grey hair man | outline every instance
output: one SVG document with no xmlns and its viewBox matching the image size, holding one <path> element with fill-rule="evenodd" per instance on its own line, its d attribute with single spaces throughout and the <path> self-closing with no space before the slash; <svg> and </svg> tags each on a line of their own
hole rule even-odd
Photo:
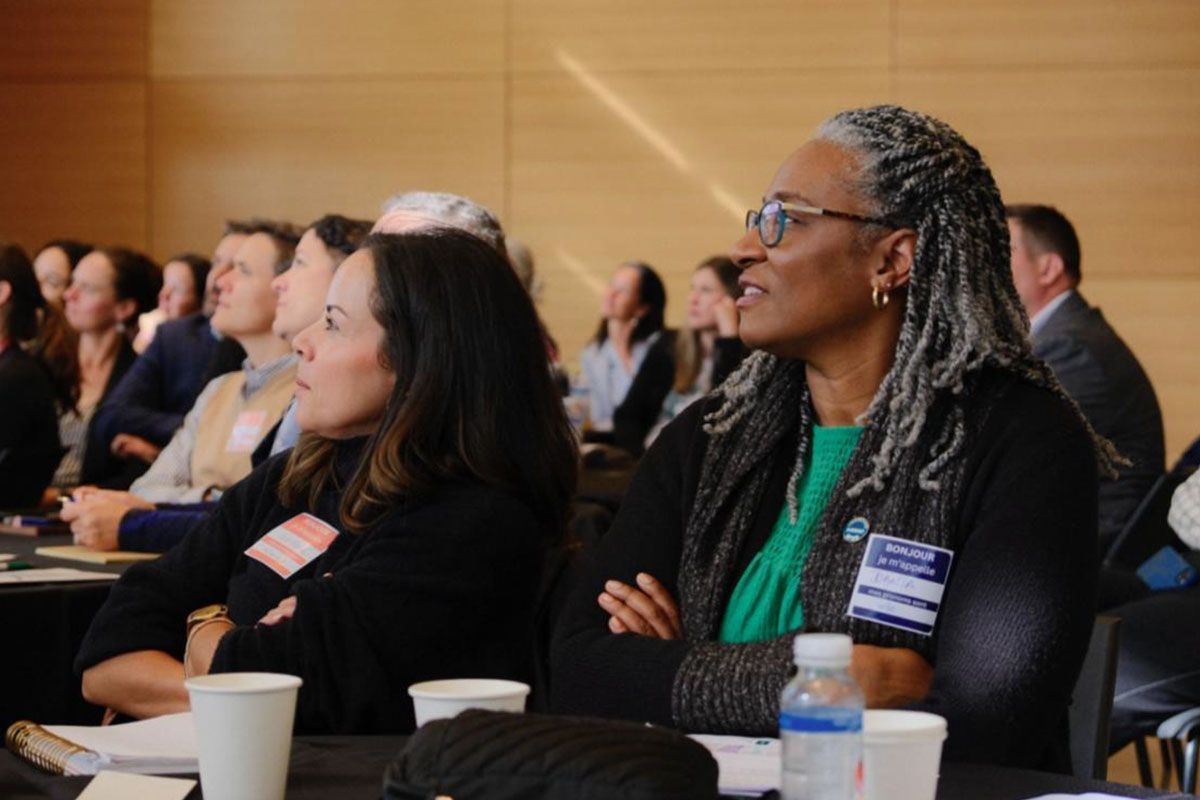
<svg viewBox="0 0 1200 800">
<path fill-rule="evenodd" d="M 463 196 L 442 192 L 410 191 L 398 193 L 389 198 L 382 206 L 383 214 L 375 224 L 373 233 L 398 233 L 425 227 L 453 227 L 472 234 L 485 241 L 507 258 L 504 232 L 495 215 L 487 208 Z"/>
<path fill-rule="evenodd" d="M 1118 478 L 1101 480 L 1099 492 L 1099 536 L 1102 550 L 1112 543 L 1164 467 L 1164 435 L 1160 408 L 1152 384 L 1132 351 L 1108 323 L 1099 309 L 1089 305 L 1077 288 L 1081 281 L 1081 250 L 1076 232 L 1068 219 L 1055 208 L 1043 205 L 1008 205 L 1006 211 L 1011 243 L 1011 263 L 1015 287 L 1029 316 L 1032 351 L 1050 366 L 1061 385 L 1078 406 L 1097 433 L 1111 441 L 1129 464 L 1119 468 Z"/>
</svg>

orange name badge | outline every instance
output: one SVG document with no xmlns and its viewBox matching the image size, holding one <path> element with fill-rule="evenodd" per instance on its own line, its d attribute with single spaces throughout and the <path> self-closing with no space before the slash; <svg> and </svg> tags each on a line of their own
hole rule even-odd
<svg viewBox="0 0 1200 800">
<path fill-rule="evenodd" d="M 252 453 L 259 442 L 267 416 L 266 411 L 243 411 L 238 415 L 225 447 L 226 453 Z"/>
<path fill-rule="evenodd" d="M 243 553 L 262 563 L 286 580 L 298 571 L 324 553 L 339 534 L 338 530 L 311 514 L 303 513 L 290 519 L 268 532 Z"/>
</svg>

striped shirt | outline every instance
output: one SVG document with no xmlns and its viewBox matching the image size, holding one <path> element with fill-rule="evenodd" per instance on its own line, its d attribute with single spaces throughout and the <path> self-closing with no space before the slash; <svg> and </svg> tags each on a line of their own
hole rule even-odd
<svg viewBox="0 0 1200 800">
<path fill-rule="evenodd" d="M 53 477 L 52 485 L 61 490 L 72 490 L 80 484 L 84 457 L 88 439 L 88 429 L 97 404 L 86 407 L 80 406 L 78 411 L 69 410 L 59 416 L 59 440 L 66 451 Z"/>
</svg>

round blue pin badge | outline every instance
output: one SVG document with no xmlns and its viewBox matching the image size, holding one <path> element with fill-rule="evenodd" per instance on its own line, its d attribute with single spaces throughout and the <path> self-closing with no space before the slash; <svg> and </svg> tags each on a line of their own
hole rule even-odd
<svg viewBox="0 0 1200 800">
<path fill-rule="evenodd" d="M 842 533 L 843 539 L 848 542 L 857 542 L 866 537 L 870 529 L 870 525 L 867 519 L 863 517 L 855 517 L 846 523 Z"/>
</svg>

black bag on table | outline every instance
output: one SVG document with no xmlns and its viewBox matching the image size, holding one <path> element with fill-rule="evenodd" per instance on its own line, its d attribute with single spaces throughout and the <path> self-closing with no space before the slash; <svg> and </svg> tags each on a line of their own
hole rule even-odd
<svg viewBox="0 0 1200 800">
<path fill-rule="evenodd" d="M 454 718 L 432 721 L 418 730 L 384 774 L 384 800 L 512 800 L 534 798 L 553 800 L 711 800 L 717 799 L 717 763 L 703 746 L 674 731 L 627 722 L 560 716 L 468 710 Z"/>
</svg>

